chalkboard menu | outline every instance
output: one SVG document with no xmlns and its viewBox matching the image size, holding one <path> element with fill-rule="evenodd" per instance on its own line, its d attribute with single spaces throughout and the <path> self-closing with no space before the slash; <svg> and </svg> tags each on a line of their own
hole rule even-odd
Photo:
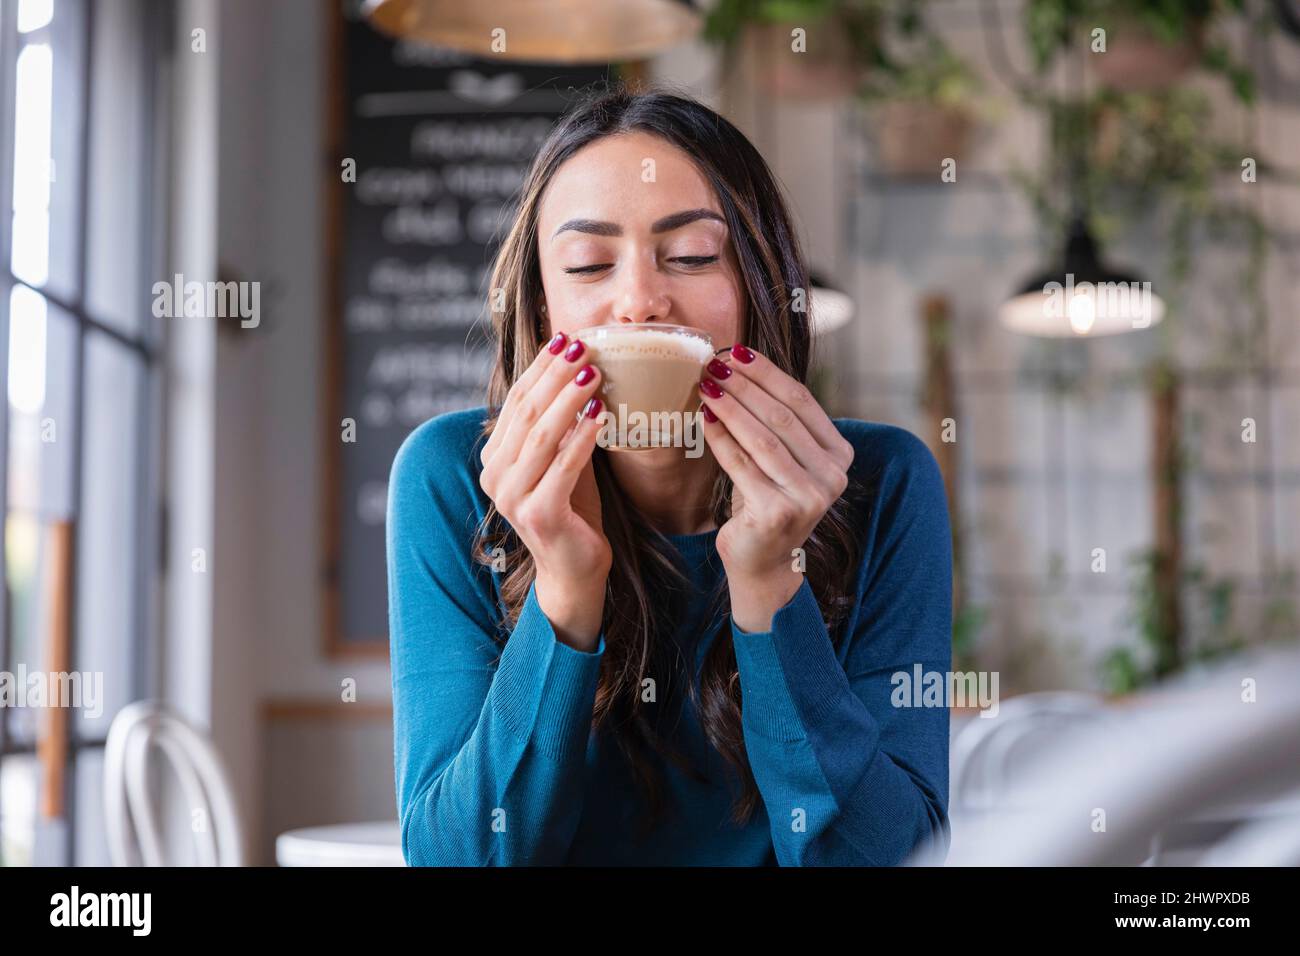
<svg viewBox="0 0 1300 956">
<path fill-rule="evenodd" d="M 482 59 L 383 36 L 362 19 L 343 16 L 336 35 L 336 107 L 333 153 L 332 299 L 325 445 L 331 465 L 326 484 L 326 632 L 331 653 L 383 651 L 387 645 L 385 518 L 388 474 L 401 441 L 420 423 L 438 414 L 483 404 L 491 359 L 487 292 L 492 256 L 509 220 L 528 164 L 557 118 L 582 91 L 607 80 L 608 68 L 524 64 Z"/>
</svg>

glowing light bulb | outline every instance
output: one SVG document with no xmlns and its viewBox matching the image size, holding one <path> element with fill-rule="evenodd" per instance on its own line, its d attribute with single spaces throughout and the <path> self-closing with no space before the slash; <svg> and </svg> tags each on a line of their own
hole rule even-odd
<svg viewBox="0 0 1300 956">
<path fill-rule="evenodd" d="M 1092 295 L 1086 292 L 1077 292 L 1071 297 L 1068 307 L 1068 316 L 1071 328 L 1076 334 L 1085 335 L 1090 332 L 1095 322 L 1097 315 L 1096 303 Z"/>
</svg>

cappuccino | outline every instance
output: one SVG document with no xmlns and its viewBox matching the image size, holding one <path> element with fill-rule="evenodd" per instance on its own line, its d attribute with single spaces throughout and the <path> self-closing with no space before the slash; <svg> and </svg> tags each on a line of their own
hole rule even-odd
<svg viewBox="0 0 1300 956">
<path fill-rule="evenodd" d="M 597 443 L 611 450 L 629 450 L 660 447 L 682 447 L 689 430 L 683 423 L 698 414 L 698 387 L 703 368 L 714 354 L 711 338 L 704 332 L 687 326 L 651 326 L 640 324 L 594 326 L 573 334 L 587 346 L 587 359 L 602 371 L 600 394 L 605 404 L 603 429 Z"/>
</svg>

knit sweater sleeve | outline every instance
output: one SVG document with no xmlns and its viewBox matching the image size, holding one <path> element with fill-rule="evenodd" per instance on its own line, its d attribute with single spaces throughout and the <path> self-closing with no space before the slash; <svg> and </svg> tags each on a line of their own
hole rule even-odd
<svg viewBox="0 0 1300 956">
<path fill-rule="evenodd" d="M 952 546 L 943 481 L 933 455 L 919 439 L 900 428 L 876 425 L 852 436 L 858 457 L 874 474 L 875 497 L 865 530 L 855 609 L 838 654 L 806 578 L 790 601 L 774 615 L 770 632 L 744 632 L 731 620 L 742 693 L 743 731 L 751 767 L 768 812 L 777 859 L 781 865 L 893 865 L 930 853 L 946 855 L 950 835 L 947 815 L 949 715 L 945 700 L 937 706 L 913 706 L 913 696 L 894 693 L 916 670 L 948 672 L 951 666 Z"/>
<path fill-rule="evenodd" d="M 403 854 L 409 865 L 518 865 L 563 863 L 582 812 L 586 751 L 600 662 L 606 646 L 603 632 L 593 653 L 580 652 L 558 641 L 531 588 L 503 649 L 492 640 L 499 620 L 490 571 L 472 560 L 472 535 L 483 505 L 477 497 L 477 469 L 471 467 L 473 420 L 461 412 L 429 420 L 407 437 L 391 469 L 386 535 L 394 731 L 395 781 Z"/>
</svg>

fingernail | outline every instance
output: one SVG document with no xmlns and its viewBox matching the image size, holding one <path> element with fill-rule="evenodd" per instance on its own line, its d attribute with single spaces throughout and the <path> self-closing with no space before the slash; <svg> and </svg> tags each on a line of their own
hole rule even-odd
<svg viewBox="0 0 1300 956">
<path fill-rule="evenodd" d="M 600 399 L 593 397 L 588 401 L 583 410 L 583 415 L 588 418 L 594 419 L 598 417 L 604 405 Z"/>
<path fill-rule="evenodd" d="M 577 386 L 584 386 L 590 382 L 595 376 L 595 370 L 593 366 L 589 365 L 585 365 L 580 370 L 575 377 L 574 382 Z"/>
<path fill-rule="evenodd" d="M 732 369 L 717 359 L 712 359 L 706 367 L 709 373 L 718 378 L 724 380 L 732 374 Z"/>
<path fill-rule="evenodd" d="M 707 404 L 701 403 L 701 409 L 706 420 L 711 423 L 717 422 L 717 416 L 712 411 Z"/>
<path fill-rule="evenodd" d="M 564 352 L 564 359 L 569 362 L 574 362 L 582 355 L 585 349 L 584 343 L 580 340 L 574 340 Z"/>
<path fill-rule="evenodd" d="M 752 363 L 755 357 L 753 352 L 740 343 L 736 343 L 731 350 L 731 354 L 739 361 L 745 364 Z"/>
<path fill-rule="evenodd" d="M 567 338 L 563 332 L 558 332 L 547 346 L 548 350 L 551 354 L 559 354 L 563 349 Z"/>
<path fill-rule="evenodd" d="M 708 379 L 704 379 L 699 382 L 699 387 L 709 398 L 716 399 L 722 398 L 724 393 L 720 387 L 714 382 Z"/>
</svg>

